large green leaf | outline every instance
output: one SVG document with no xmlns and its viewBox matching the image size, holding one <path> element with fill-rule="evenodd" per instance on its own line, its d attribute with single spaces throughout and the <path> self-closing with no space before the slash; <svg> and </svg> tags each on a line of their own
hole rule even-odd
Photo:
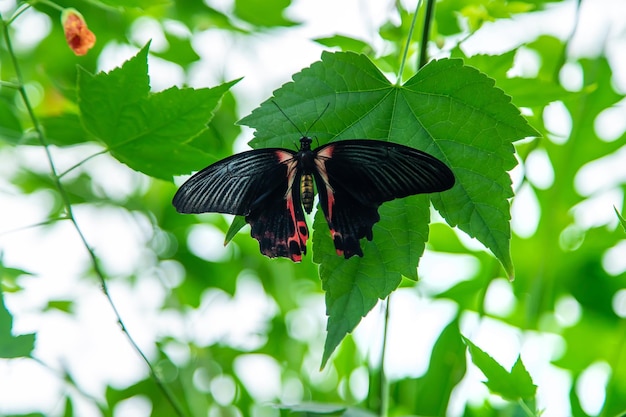
<svg viewBox="0 0 626 417">
<path fill-rule="evenodd" d="M 213 88 L 198 89 L 173 87 L 158 93 L 150 93 L 147 61 L 148 47 L 146 46 L 135 56 L 121 66 L 108 73 L 91 74 L 84 70 L 79 71 L 78 96 L 82 121 L 87 131 L 101 141 L 114 157 L 136 170 L 157 178 L 169 180 L 175 175 L 185 174 L 208 165 L 214 158 L 187 142 L 204 131 L 221 97 L 238 79 Z"/>
<path fill-rule="evenodd" d="M 514 275 L 510 254 L 509 198 L 513 196 L 508 171 L 516 165 L 512 141 L 538 134 L 526 122 L 504 93 L 495 87 L 492 80 L 475 69 L 464 66 L 461 60 L 440 60 L 429 63 L 402 86 L 394 85 L 364 55 L 345 53 L 323 53 L 321 61 L 293 76 L 293 80 L 274 92 L 274 100 L 302 131 L 306 131 L 321 144 L 334 140 L 361 138 L 388 140 L 417 148 L 432 154 L 448 164 L 454 172 L 458 182 L 452 190 L 432 195 L 433 203 L 449 224 L 458 227 L 487 246 L 498 258 L 509 275 Z M 321 263 L 320 272 L 326 294 L 329 333 L 324 361 L 340 341 L 375 304 L 378 299 L 386 297 L 400 283 L 400 274 L 415 278 L 417 264 L 427 237 L 428 197 L 384 204 L 380 209 L 381 220 L 374 228 L 374 241 L 363 243 L 365 257 L 346 261 L 336 256 L 323 221 L 318 215 L 313 241 L 314 261 Z M 277 107 L 268 100 L 240 122 L 256 129 L 252 147 L 294 147 L 300 132 L 277 111 Z M 320 119 L 311 129 L 311 123 L 321 115 Z"/>
<path fill-rule="evenodd" d="M 326 293 L 326 312 L 328 316 L 327 331 L 324 354 L 322 361 L 323 365 L 347 333 L 351 332 L 365 315 L 373 308 L 379 299 L 384 299 L 400 285 L 402 275 L 417 279 L 417 265 L 428 237 L 429 209 L 428 196 L 413 196 L 405 199 L 395 200 L 383 205 L 379 210 L 381 219 L 374 227 L 374 240 L 362 242 L 364 256 L 347 260 L 337 255 L 322 212 L 318 211 L 315 222 L 314 240 L 314 262 L 321 264 L 319 270 L 323 288 Z"/>
</svg>

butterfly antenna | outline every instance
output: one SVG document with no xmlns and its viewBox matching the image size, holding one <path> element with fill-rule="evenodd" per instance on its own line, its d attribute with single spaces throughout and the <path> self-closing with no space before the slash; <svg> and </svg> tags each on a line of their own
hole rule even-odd
<svg viewBox="0 0 626 417">
<path fill-rule="evenodd" d="M 315 124 L 319 121 L 329 107 L 330 103 L 328 103 L 324 109 L 320 114 L 310 126 L 304 134 L 302 132 L 298 127 L 275 101 L 271 101 L 279 110 L 285 117 L 295 128 L 300 134 L 302 137 L 306 137 Z"/>
<path fill-rule="evenodd" d="M 305 136 L 309 134 L 308 133 L 313 127 L 321 118 L 329 107 L 330 103 L 327 103 L 326 107 L 324 109 L 320 114 L 310 126 L 305 133 Z"/>
<path fill-rule="evenodd" d="M 294 127 L 299 133 L 302 137 L 306 136 L 306 135 L 302 133 L 302 132 L 299 128 L 289 117 L 278 104 L 274 101 L 272 101 L 272 102 L 285 117 Z"/>
</svg>

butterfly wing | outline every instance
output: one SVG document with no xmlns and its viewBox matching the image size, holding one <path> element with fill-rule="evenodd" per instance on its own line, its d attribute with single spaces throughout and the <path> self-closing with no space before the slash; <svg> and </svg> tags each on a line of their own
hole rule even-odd
<svg viewBox="0 0 626 417">
<path fill-rule="evenodd" d="M 383 202 L 416 194 L 444 191 L 452 187 L 455 181 L 452 171 L 440 160 L 422 151 L 395 143 L 372 140 L 346 140 L 326 145 L 315 150 L 315 176 L 321 205 L 330 229 L 337 252 L 347 258 L 356 255 L 363 256 L 359 241 L 362 238 L 372 239 L 372 227 L 379 219 L 378 208 Z"/>
<path fill-rule="evenodd" d="M 198 172 L 191 177 L 182 185 L 174 196 L 173 204 L 179 213 L 196 213 L 215 212 L 240 215 L 248 215 L 254 203 L 265 198 L 269 194 L 286 181 L 287 166 L 281 163 L 277 153 L 280 149 L 260 149 L 237 154 L 219 161 Z"/>
<path fill-rule="evenodd" d="M 287 181 L 283 180 L 280 187 L 276 188 L 263 199 L 254 204 L 250 212 L 246 217 L 246 221 L 251 225 L 251 235 L 259 241 L 261 253 L 271 258 L 276 257 L 287 257 L 296 262 L 301 261 L 302 255 L 306 253 L 306 244 L 308 237 L 308 231 L 302 206 L 299 186 L 301 174 L 296 161 L 292 160 L 287 165 Z"/>
<path fill-rule="evenodd" d="M 191 213 L 217 212 L 247 216 L 246 220 L 251 226 L 251 235 L 259 241 L 261 253 L 271 257 L 284 256 L 296 261 L 301 260 L 301 254 L 305 253 L 308 231 L 300 203 L 299 184 L 300 174 L 294 152 L 284 149 L 271 148 L 243 152 L 217 162 L 195 174 L 180 187 L 173 199 L 173 204 L 179 213 Z"/>
</svg>

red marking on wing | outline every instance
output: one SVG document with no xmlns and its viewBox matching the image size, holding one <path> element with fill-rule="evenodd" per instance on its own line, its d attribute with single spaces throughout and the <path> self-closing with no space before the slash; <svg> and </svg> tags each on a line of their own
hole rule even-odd
<svg viewBox="0 0 626 417">
<path fill-rule="evenodd" d="M 287 237 L 287 243 L 286 241 L 290 259 L 295 262 L 300 262 L 302 259 L 302 253 L 306 253 L 306 244 L 308 237 L 308 229 L 305 221 L 303 217 L 300 220 L 293 200 L 293 192 L 299 192 L 299 189 L 294 190 L 291 186 L 294 180 L 290 177 L 290 186 L 287 191 L 286 200 L 287 207 L 293 227 L 293 234 Z"/>
<path fill-rule="evenodd" d="M 329 145 L 319 151 L 316 156 L 315 163 L 318 171 L 323 181 L 326 192 L 327 199 L 326 204 L 326 219 L 330 227 L 330 234 L 334 241 L 343 239 L 342 238 L 341 234 L 333 229 L 332 225 L 333 223 L 333 210 L 335 203 L 335 194 L 334 190 L 330 184 L 325 164 L 326 161 L 332 157 L 335 146 L 333 145 Z M 343 250 L 337 249 L 336 251 L 339 256 L 343 256 Z"/>
<path fill-rule="evenodd" d="M 280 163 L 286 163 L 288 166 L 288 186 L 284 197 L 291 222 L 293 226 L 293 234 L 287 237 L 286 244 L 290 259 L 295 262 L 300 262 L 302 258 L 302 253 L 306 254 L 306 243 L 308 239 L 308 230 L 302 210 L 300 199 L 299 177 L 297 174 L 297 161 L 295 161 L 292 154 L 282 151 L 277 151 L 276 153 Z M 298 182 L 296 185 L 296 177 L 298 177 Z M 294 195 L 296 200 L 294 203 Z"/>
<path fill-rule="evenodd" d="M 294 160 L 294 155 L 288 152 L 287 152 L 280 150 L 276 150 L 276 154 L 279 163 L 286 163 L 290 165 L 294 165 L 293 164 Z M 289 167 L 292 168 L 291 166 Z"/>
<path fill-rule="evenodd" d="M 333 218 L 333 207 L 335 203 L 334 191 L 329 182 L 328 175 L 325 164 L 325 161 L 331 158 L 334 150 L 335 145 L 329 145 L 319 151 L 316 156 L 315 161 L 318 171 L 323 181 L 327 196 L 327 208 L 326 206 L 327 221 Z M 331 228 L 331 233 L 334 237 L 334 232 Z"/>
</svg>

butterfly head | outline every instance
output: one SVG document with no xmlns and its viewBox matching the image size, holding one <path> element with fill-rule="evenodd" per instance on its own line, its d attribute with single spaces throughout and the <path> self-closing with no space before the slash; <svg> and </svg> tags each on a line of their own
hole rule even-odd
<svg viewBox="0 0 626 417">
<path fill-rule="evenodd" d="M 300 139 L 300 151 L 309 151 L 311 148 L 312 138 L 307 136 L 302 136 Z"/>
</svg>

